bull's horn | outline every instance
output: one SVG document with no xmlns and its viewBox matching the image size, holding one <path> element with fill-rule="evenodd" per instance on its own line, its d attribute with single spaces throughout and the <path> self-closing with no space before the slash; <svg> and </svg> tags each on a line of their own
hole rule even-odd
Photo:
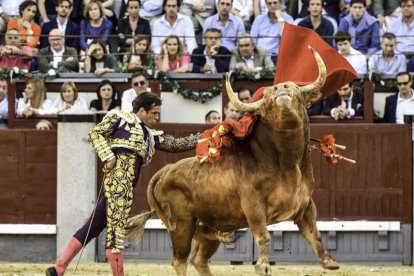
<svg viewBox="0 0 414 276">
<path fill-rule="evenodd" d="M 259 109 L 263 101 L 263 99 L 261 99 L 255 102 L 246 104 L 246 103 L 241 102 L 235 95 L 231 86 L 229 78 L 229 73 L 226 73 L 226 88 L 227 94 L 231 103 L 235 106 L 234 107 L 240 111 L 245 112 L 253 112 Z"/>
<path fill-rule="evenodd" d="M 302 87 L 300 87 L 300 91 L 306 93 L 306 92 L 310 92 L 316 90 L 318 90 L 325 84 L 327 73 L 325 64 L 322 59 L 320 55 L 310 46 L 307 47 L 310 49 L 314 56 L 318 65 L 319 73 L 317 80 L 315 82 Z"/>
</svg>

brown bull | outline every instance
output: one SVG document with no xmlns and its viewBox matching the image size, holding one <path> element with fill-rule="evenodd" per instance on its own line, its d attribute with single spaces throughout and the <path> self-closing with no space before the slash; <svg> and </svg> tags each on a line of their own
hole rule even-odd
<svg viewBox="0 0 414 276">
<path fill-rule="evenodd" d="M 163 167 L 151 180 L 147 192 L 148 200 L 153 211 L 146 214 L 152 215 L 155 211 L 164 223 L 171 237 L 173 248 L 172 264 L 178 275 L 186 275 L 187 261 L 191 249 L 192 239 L 195 243 L 190 260 L 201 275 L 212 275 L 208 262 L 219 247 L 220 242 L 232 241 L 231 232 L 241 228 L 249 227 L 260 250 L 260 254 L 256 266 L 256 272 L 262 275 L 271 275 L 268 253 L 268 247 L 270 236 L 267 230 L 268 225 L 291 219 L 296 223 L 302 234 L 312 247 L 319 261 L 324 268 L 337 269 L 338 265 L 331 257 L 322 244 L 320 234 L 316 226 L 317 209 L 311 197 L 315 186 L 311 162 L 308 151 L 309 137 L 309 122 L 305 105 L 321 96 L 319 91 L 326 79 L 326 68 L 319 54 L 311 48 L 319 67 L 319 76 L 314 83 L 301 87 L 292 82 L 282 83 L 265 89 L 262 100 L 249 104 L 241 103 L 234 95 L 228 79 L 226 83 L 227 92 L 230 100 L 239 110 L 251 112 L 259 118 L 251 135 L 247 139 L 237 142 L 234 149 L 225 153 L 223 159 L 213 165 L 199 162 L 194 156 Z"/>
</svg>

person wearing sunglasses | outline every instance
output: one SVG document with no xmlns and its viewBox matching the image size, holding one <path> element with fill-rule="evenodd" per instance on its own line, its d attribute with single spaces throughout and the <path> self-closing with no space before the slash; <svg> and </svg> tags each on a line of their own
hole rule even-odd
<svg viewBox="0 0 414 276">
<path fill-rule="evenodd" d="M 121 104 L 121 108 L 123 111 L 130 112 L 132 111 L 132 103 L 135 98 L 139 95 L 145 92 L 147 92 L 149 84 L 147 78 L 143 73 L 139 72 L 138 73 L 134 73 L 131 78 L 131 88 L 127 90 L 122 93 Z"/>
<path fill-rule="evenodd" d="M 414 98 L 412 86 L 412 76 L 407 72 L 401 72 L 396 75 L 396 81 L 398 92 L 393 95 L 387 97 L 386 100 L 383 118 L 379 119 L 378 122 L 383 123 L 391 123 L 404 124 L 404 115 L 414 115 Z"/>
</svg>

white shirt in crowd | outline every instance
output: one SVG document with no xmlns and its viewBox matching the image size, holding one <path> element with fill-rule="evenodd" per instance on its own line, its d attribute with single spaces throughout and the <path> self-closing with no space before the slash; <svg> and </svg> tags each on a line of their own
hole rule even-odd
<svg viewBox="0 0 414 276">
<path fill-rule="evenodd" d="M 132 112 L 133 109 L 132 104 L 133 100 L 137 97 L 137 93 L 136 93 L 135 89 L 131 88 L 123 92 L 121 100 L 121 110 L 122 110 L 126 112 Z M 151 92 L 150 88 L 147 88 L 147 92 Z"/>
<path fill-rule="evenodd" d="M 67 104 L 61 98 L 57 98 L 53 103 L 50 109 L 50 113 L 53 114 L 57 114 L 59 110 L 63 109 Z M 78 95 L 78 97 L 72 106 L 73 107 L 79 107 L 88 110 L 88 105 L 85 99 L 85 98 L 82 97 Z"/>
<path fill-rule="evenodd" d="M 7 119 L 8 113 L 8 99 L 9 98 L 5 97 L 4 98 L 0 103 L 0 117 L 5 118 Z"/>
<path fill-rule="evenodd" d="M 23 111 L 24 111 L 28 108 L 31 107 L 31 102 L 25 98 L 21 98 L 18 100 L 16 114 L 18 115 L 22 115 Z M 39 115 L 43 115 L 52 114 L 50 113 L 52 102 L 52 101 L 48 99 L 45 99 L 43 102 L 42 106 L 38 109 Z"/>
</svg>

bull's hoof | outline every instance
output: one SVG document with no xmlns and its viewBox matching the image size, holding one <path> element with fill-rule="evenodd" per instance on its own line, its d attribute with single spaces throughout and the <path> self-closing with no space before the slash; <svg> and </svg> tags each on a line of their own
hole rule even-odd
<svg viewBox="0 0 414 276">
<path fill-rule="evenodd" d="M 272 275 L 271 268 L 269 264 L 260 264 L 262 265 L 256 264 L 255 267 L 255 272 L 260 275 Z"/>
<path fill-rule="evenodd" d="M 325 259 L 321 264 L 323 268 L 331 270 L 335 270 L 339 269 L 339 265 L 336 261 L 331 258 L 327 258 L 329 259 Z"/>
</svg>

